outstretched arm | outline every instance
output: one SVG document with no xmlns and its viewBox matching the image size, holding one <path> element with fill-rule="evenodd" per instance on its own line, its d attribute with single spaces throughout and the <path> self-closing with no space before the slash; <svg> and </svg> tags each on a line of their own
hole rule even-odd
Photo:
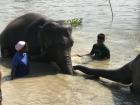
<svg viewBox="0 0 140 105">
<path fill-rule="evenodd" d="M 76 56 L 81 57 L 85 56 L 89 56 L 91 54 L 84 54 L 82 55 L 76 54 Z"/>
<path fill-rule="evenodd" d="M 81 55 L 77 54 L 76 56 L 80 57 L 93 55 L 95 54 L 95 45 L 93 45 L 92 50 L 91 49 L 90 53 Z"/>
</svg>

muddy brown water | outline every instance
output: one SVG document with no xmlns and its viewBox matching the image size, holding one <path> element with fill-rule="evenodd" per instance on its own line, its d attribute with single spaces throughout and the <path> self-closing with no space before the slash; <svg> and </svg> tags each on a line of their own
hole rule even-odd
<svg viewBox="0 0 140 105">
<path fill-rule="evenodd" d="M 32 12 L 40 13 L 45 15 L 50 18 L 56 19 L 56 20 L 76 18 L 83 18 L 83 22 L 82 27 L 74 28 L 72 35 L 75 43 L 72 49 L 72 59 L 73 65 L 80 64 L 91 67 L 98 68 L 116 68 L 120 67 L 135 58 L 140 51 L 140 12 L 140 0 L 111 0 L 112 7 L 114 16 L 113 19 L 113 23 L 112 20 L 110 9 L 108 2 L 108 0 L 62 0 L 41 0 L 37 1 L 33 0 L 0 0 L 0 32 L 4 29 L 7 24 L 15 18 L 25 13 Z M 3 73 L 2 85 L 3 99 L 3 105 L 140 105 L 139 96 L 131 94 L 128 87 L 118 83 L 101 78 L 101 81 L 93 80 L 84 79 L 85 75 L 80 72 L 78 76 L 74 76 L 66 75 L 59 73 L 58 68 L 54 65 L 43 63 L 38 63 L 32 62 L 31 73 L 27 77 L 23 78 L 19 78 L 12 81 L 9 80 L 10 68 L 10 61 L 0 59 L 0 68 Z M 75 56 L 78 54 L 87 54 L 91 49 L 93 43 L 96 43 L 96 35 L 101 32 L 106 34 L 106 40 L 105 44 L 109 47 L 111 54 L 111 59 L 104 61 L 92 61 L 88 56 L 81 57 Z"/>
</svg>

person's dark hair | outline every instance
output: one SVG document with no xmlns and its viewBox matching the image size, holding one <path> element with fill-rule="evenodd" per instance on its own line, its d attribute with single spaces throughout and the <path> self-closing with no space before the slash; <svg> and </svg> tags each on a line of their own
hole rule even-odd
<svg viewBox="0 0 140 105">
<path fill-rule="evenodd" d="M 105 35 L 103 33 L 99 33 L 101 34 L 98 34 L 98 39 L 103 40 L 105 40 Z"/>
</svg>

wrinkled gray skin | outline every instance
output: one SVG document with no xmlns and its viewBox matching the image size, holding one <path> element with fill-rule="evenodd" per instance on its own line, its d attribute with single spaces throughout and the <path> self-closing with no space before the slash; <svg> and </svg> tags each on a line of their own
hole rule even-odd
<svg viewBox="0 0 140 105">
<path fill-rule="evenodd" d="M 65 25 L 63 21 L 55 21 L 47 18 L 39 14 L 32 13 L 26 14 L 17 18 L 8 24 L 8 25 L 3 31 L 0 36 L 1 53 L 2 57 L 11 57 L 13 56 L 15 52 L 15 48 L 14 47 L 17 42 L 21 40 L 25 41 L 27 42 L 29 55 L 35 60 L 37 59 L 39 61 L 47 61 L 49 62 L 54 61 L 59 66 L 63 73 L 69 74 L 73 74 L 73 69 L 71 59 L 71 48 L 73 45 L 73 41 L 71 35 L 72 31 L 72 27 L 70 25 L 66 24 Z"/>
<path fill-rule="evenodd" d="M 135 93 L 140 93 L 140 53 L 134 60 L 128 63 L 122 67 L 118 69 L 113 70 L 101 69 L 95 69 L 86 67 L 79 65 L 73 66 L 75 70 L 79 70 L 89 75 L 93 75 L 98 77 L 102 77 L 118 82 L 125 84 L 133 84 L 129 87 L 131 87 L 131 91 Z"/>
</svg>

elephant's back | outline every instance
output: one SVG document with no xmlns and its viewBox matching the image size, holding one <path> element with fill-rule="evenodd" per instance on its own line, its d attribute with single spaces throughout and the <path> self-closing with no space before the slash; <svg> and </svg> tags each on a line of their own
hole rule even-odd
<svg viewBox="0 0 140 105">
<path fill-rule="evenodd" d="M 28 34 L 28 31 L 34 22 L 41 20 L 44 20 L 45 22 L 45 17 L 41 15 L 34 13 L 29 13 L 24 15 L 23 15 L 17 18 L 10 22 L 7 26 L 2 32 L 0 36 L 0 42 L 1 46 L 5 47 L 14 46 L 17 41 L 22 40 L 26 40 L 28 36 L 29 35 L 25 35 Z"/>
</svg>

